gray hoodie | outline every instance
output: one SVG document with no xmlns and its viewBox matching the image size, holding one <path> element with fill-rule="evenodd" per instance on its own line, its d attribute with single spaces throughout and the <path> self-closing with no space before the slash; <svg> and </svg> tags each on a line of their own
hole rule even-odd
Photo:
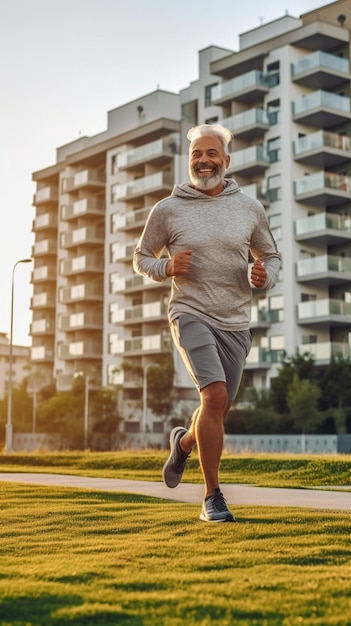
<svg viewBox="0 0 351 626">
<path fill-rule="evenodd" d="M 263 262 L 267 273 L 267 278 L 264 288 L 269 289 L 276 284 L 281 258 L 268 225 L 265 211 L 260 202 L 243 193 L 233 179 L 225 179 L 223 192 L 212 197 L 187 184 L 175 185 L 171 195 L 156 204 L 150 213 L 134 254 L 134 271 L 157 281 L 167 280 L 166 267 L 170 257 L 181 251 L 192 250 L 190 266 L 186 274 L 173 277 L 169 309 L 169 321 L 173 320 L 183 313 L 191 314 L 222 330 L 245 330 L 249 328 L 252 292 L 248 276 L 249 253 Z M 160 257 L 165 248 L 169 257 Z"/>
</svg>

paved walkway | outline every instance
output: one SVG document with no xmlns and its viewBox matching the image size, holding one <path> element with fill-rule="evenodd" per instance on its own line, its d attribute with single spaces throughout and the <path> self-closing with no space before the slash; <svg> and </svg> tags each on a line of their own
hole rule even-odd
<svg viewBox="0 0 351 626">
<path fill-rule="evenodd" d="M 0 481 L 11 482 L 34 485 L 56 486 L 118 492 L 135 493 L 164 499 L 195 503 L 201 503 L 203 496 L 203 485 L 182 483 L 176 489 L 169 489 L 161 482 L 155 482 L 88 477 L 71 475 L 39 473 L 0 472 Z M 312 509 L 342 511 L 351 512 L 351 492 L 342 491 L 346 487 L 336 487 L 305 489 L 265 488 L 241 484 L 220 484 L 229 505 L 304 507 Z"/>
</svg>

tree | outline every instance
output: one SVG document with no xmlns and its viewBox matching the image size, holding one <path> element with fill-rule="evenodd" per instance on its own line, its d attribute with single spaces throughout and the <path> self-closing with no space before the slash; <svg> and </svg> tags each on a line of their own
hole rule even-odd
<svg viewBox="0 0 351 626">
<path fill-rule="evenodd" d="M 306 433 L 308 429 L 312 431 L 320 418 L 320 414 L 318 410 L 318 402 L 321 392 L 319 387 L 307 380 L 301 380 L 295 371 L 292 382 L 289 388 L 287 396 L 287 404 L 295 425 L 300 429 L 302 433 Z"/>
<path fill-rule="evenodd" d="M 299 379 L 312 381 L 315 379 L 314 358 L 310 353 L 304 353 L 302 354 L 296 353 L 295 356 L 289 357 L 285 356 L 277 377 L 272 379 L 270 396 L 273 408 L 280 414 L 287 414 L 289 410 L 287 401 L 288 391 L 292 383 L 295 374 L 297 374 Z"/>
<path fill-rule="evenodd" d="M 149 368 L 147 380 L 148 387 L 147 402 L 154 414 L 163 417 L 170 415 L 172 411 L 175 399 L 174 392 L 174 387 L 173 383 L 174 379 L 174 365 L 172 353 L 166 353 L 159 358 L 158 366 Z"/>
<path fill-rule="evenodd" d="M 103 387 L 96 394 L 92 403 L 91 416 L 93 422 L 93 426 L 92 430 L 95 435 L 92 439 L 94 445 L 95 440 L 98 448 L 112 449 L 117 447 L 120 442 L 121 438 L 119 431 L 119 425 L 123 418 L 119 415 L 118 400 L 118 390 L 115 388 Z"/>
</svg>

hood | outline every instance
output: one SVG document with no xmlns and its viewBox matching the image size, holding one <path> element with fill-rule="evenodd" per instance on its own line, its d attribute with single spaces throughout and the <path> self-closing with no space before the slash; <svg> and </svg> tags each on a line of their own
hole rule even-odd
<svg viewBox="0 0 351 626">
<path fill-rule="evenodd" d="M 224 187 L 223 191 L 215 196 L 210 196 L 196 189 L 188 183 L 183 184 L 174 186 L 171 196 L 175 196 L 180 197 L 184 199 L 190 199 L 199 198 L 211 200 L 214 198 L 216 198 L 238 192 L 240 189 L 238 185 L 234 179 L 224 179 Z"/>
</svg>

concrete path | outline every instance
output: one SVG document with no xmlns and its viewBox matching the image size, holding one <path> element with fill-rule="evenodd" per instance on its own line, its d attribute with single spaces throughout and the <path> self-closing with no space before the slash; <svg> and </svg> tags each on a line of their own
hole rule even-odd
<svg viewBox="0 0 351 626">
<path fill-rule="evenodd" d="M 184 502 L 201 503 L 203 496 L 203 485 L 182 483 L 176 489 L 169 489 L 161 482 L 151 482 L 145 481 L 87 477 L 70 475 L 39 473 L 0 472 L 0 481 L 12 482 L 25 484 L 88 489 L 93 490 L 133 493 L 165 499 Z M 346 511 L 351 513 L 351 492 L 346 492 L 344 487 L 336 487 L 305 489 L 265 488 L 241 484 L 222 484 L 221 488 L 229 505 L 301 507 L 322 510 Z"/>
</svg>

